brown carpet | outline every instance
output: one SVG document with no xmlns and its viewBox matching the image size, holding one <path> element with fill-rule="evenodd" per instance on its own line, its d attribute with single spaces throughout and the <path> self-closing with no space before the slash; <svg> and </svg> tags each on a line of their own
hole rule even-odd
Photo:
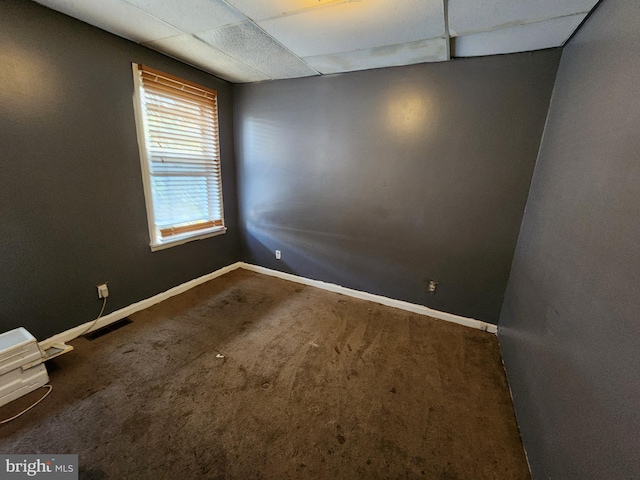
<svg viewBox="0 0 640 480">
<path fill-rule="evenodd" d="M 72 343 L 76 350 L 47 364 L 54 390 L 44 402 L 19 419 L 0 428 L 0 453 L 79 453 L 80 479 L 471 479 L 529 479 L 529 475 L 503 370 L 495 335 L 242 270 L 237 270 L 132 316 L 133 323 L 94 340 L 78 339 Z M 39 390 L 0 409 L 0 418 L 7 418 L 44 393 Z"/>
</svg>

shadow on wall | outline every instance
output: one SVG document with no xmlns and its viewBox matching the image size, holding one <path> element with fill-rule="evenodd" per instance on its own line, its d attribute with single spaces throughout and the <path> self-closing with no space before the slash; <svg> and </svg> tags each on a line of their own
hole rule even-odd
<svg viewBox="0 0 640 480">
<path fill-rule="evenodd" d="M 363 265 L 371 259 L 365 253 L 354 255 L 352 248 L 348 249 L 340 248 L 349 240 L 346 235 L 285 227 L 277 224 L 271 224 L 247 222 L 245 231 L 247 244 L 252 257 L 261 265 L 278 270 L 318 280 L 332 279 L 331 281 L 344 286 L 360 285 L 359 279 L 356 275 L 350 273 L 349 264 L 358 263 Z M 276 248 L 282 252 L 281 260 L 275 260 L 275 252 Z M 382 270 L 390 271 L 395 266 L 388 264 Z"/>
<path fill-rule="evenodd" d="M 367 236 L 350 236 L 332 232 L 288 227 L 269 220 L 269 212 L 258 214 L 260 221 L 248 220 L 245 225 L 244 237 L 248 254 L 245 261 L 276 270 L 316 280 L 337 284 L 344 287 L 423 305 L 433 308 L 435 296 L 426 294 L 429 277 L 420 277 L 415 279 L 415 290 L 422 292 L 422 298 L 408 296 L 405 286 L 408 278 L 415 277 L 411 264 L 403 265 L 390 259 L 381 257 L 375 239 Z M 275 259 L 275 250 L 279 250 L 283 253 L 281 260 Z M 443 291 L 450 287 L 445 284 Z M 379 285 L 387 285 L 384 290 Z"/>
</svg>

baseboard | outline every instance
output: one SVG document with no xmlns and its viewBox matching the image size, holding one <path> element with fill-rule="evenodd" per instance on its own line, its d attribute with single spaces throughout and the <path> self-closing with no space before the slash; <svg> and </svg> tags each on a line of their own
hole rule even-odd
<svg viewBox="0 0 640 480">
<path fill-rule="evenodd" d="M 55 343 L 64 343 L 73 340 L 78 336 L 99 329 L 139 311 L 147 308 L 186 291 L 206 282 L 221 276 L 240 267 L 240 261 L 213 272 L 202 276 L 179 285 L 159 294 L 110 313 L 99 319 L 94 326 L 90 327 L 94 320 L 78 326 L 39 342 L 40 349 L 45 350 Z"/>
<path fill-rule="evenodd" d="M 239 267 L 251 271 L 310 286 L 356 298 L 365 300 L 414 313 L 431 317 L 477 329 L 493 334 L 497 334 L 497 326 L 493 324 L 488 323 L 478 320 L 432 309 L 428 307 L 369 293 L 351 289 L 338 285 L 310 279 L 251 264 L 240 262 Z"/>
<path fill-rule="evenodd" d="M 351 289 L 338 285 L 310 279 L 242 262 L 237 262 L 172 288 L 166 291 L 113 312 L 101 318 L 92 326 L 93 320 L 39 342 L 39 346 L 43 351 L 58 343 L 64 344 L 83 334 L 99 329 L 139 311 L 147 308 L 213 279 L 240 268 L 290 281 L 357 298 L 458 324 L 495 334 L 497 333 L 497 326 L 492 324 L 473 319 L 435 310 L 428 307 Z"/>
</svg>

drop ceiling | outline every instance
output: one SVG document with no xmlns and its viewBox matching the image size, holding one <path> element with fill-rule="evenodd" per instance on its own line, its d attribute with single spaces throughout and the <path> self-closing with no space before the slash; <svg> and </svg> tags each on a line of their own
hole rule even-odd
<svg viewBox="0 0 640 480">
<path fill-rule="evenodd" d="M 470 57 L 526 51 L 562 46 L 596 5 L 597 0 L 241 0 L 36 0 L 43 5 L 178 59 L 229 81 L 238 83 L 301 77 L 420 63 L 446 61 L 456 57 Z"/>
</svg>

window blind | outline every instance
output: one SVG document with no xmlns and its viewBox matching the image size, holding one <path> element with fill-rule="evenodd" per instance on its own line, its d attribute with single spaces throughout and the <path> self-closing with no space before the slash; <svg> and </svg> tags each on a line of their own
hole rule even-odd
<svg viewBox="0 0 640 480">
<path fill-rule="evenodd" d="M 157 243 L 185 235 L 194 235 L 218 228 L 224 228 L 218 131 L 217 92 L 139 64 L 137 70 L 140 82 L 139 96 L 144 128 L 144 138 L 155 233 Z"/>
</svg>

